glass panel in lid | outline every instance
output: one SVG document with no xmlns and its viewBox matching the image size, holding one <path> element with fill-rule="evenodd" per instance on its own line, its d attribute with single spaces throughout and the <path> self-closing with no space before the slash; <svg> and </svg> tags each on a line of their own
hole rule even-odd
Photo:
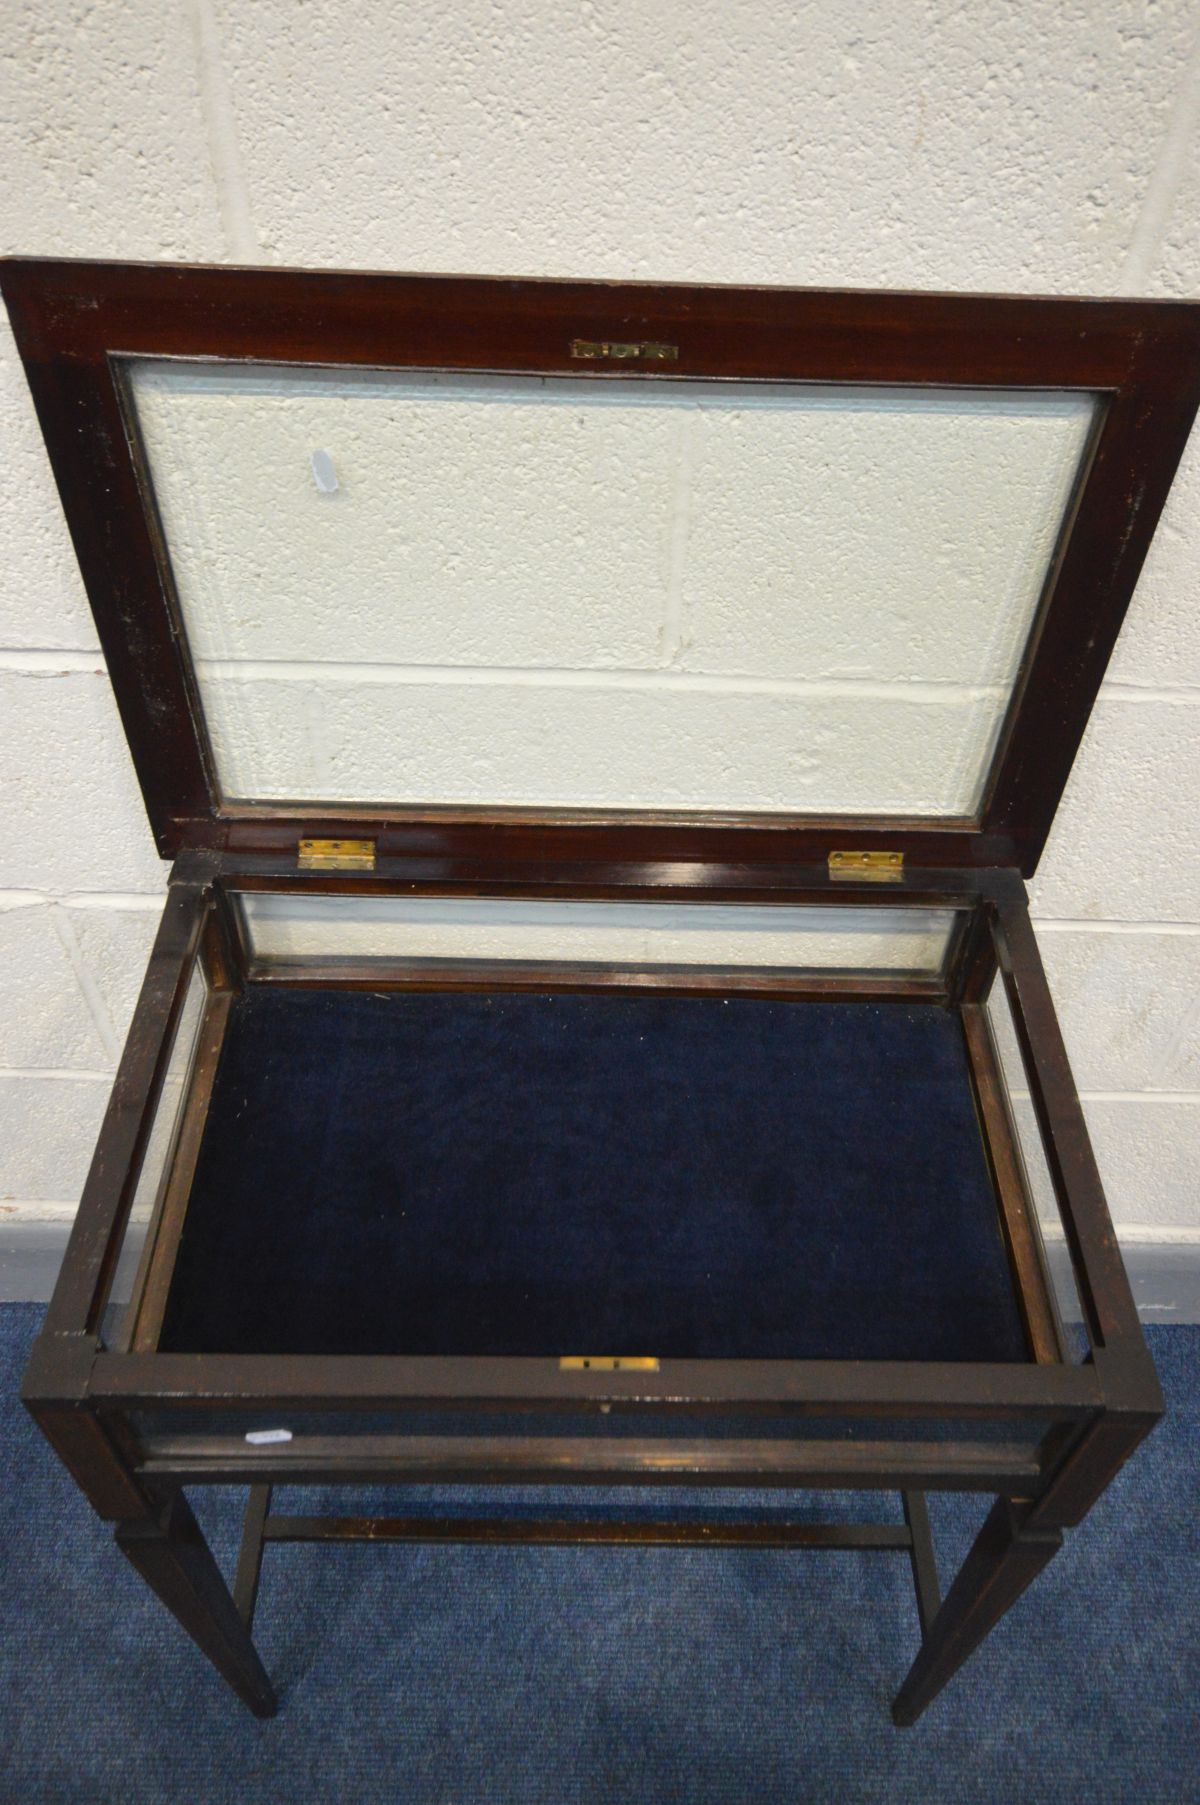
<svg viewBox="0 0 1200 1805">
<path fill-rule="evenodd" d="M 1097 400 L 1086 394 L 448 375 L 155 361 L 131 365 L 132 394 L 225 801 L 743 811 L 950 818 L 974 815 L 1089 440 Z"/>
</svg>

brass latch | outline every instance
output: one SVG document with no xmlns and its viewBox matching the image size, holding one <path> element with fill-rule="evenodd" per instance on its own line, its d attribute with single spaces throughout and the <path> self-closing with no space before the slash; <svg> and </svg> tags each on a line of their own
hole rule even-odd
<svg viewBox="0 0 1200 1805">
<path fill-rule="evenodd" d="M 832 851 L 828 856 L 828 870 L 830 879 L 887 883 L 901 882 L 903 877 L 903 853 L 896 851 Z"/>
<path fill-rule="evenodd" d="M 303 870 L 338 871 L 373 871 L 375 867 L 375 841 L 367 839 L 326 839 L 306 838 L 299 841 L 298 867 Z"/>
<path fill-rule="evenodd" d="M 576 339 L 571 341 L 570 354 L 573 359 L 626 361 L 637 359 L 653 362 L 673 362 L 678 360 L 678 346 L 650 341 L 592 341 Z"/>
<path fill-rule="evenodd" d="M 657 1372 L 660 1366 L 659 1358 L 655 1357 L 611 1356 L 571 1356 L 559 1358 L 560 1370 L 590 1370 L 603 1372 L 626 1371 Z"/>
</svg>

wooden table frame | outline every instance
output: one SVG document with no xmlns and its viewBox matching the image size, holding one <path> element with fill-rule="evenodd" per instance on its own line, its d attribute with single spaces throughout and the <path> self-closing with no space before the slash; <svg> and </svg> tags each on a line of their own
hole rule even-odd
<svg viewBox="0 0 1200 1805">
<path fill-rule="evenodd" d="M 444 1523 L 272 1517 L 268 1487 L 285 1481 L 636 1482 L 899 1489 L 906 1497 L 906 1528 L 855 1533 L 854 1546 L 903 1546 L 913 1560 L 924 1641 L 894 1706 L 897 1721 L 910 1724 L 1043 1565 L 1157 1418 L 1162 1403 L 1123 1269 L 1031 927 L 1022 879 L 1034 872 L 1200 400 L 1200 306 L 1191 302 L 807 291 L 7 259 L 0 281 L 53 467 L 157 846 L 174 863 L 167 903 L 57 1288 L 24 1384 L 28 1406 L 119 1544 L 242 1698 L 264 1716 L 275 1699 L 248 1632 L 263 1543 L 288 1537 L 450 1535 Z M 1096 399 L 1095 421 L 976 812 L 960 818 L 608 809 L 241 801 L 223 796 L 129 390 L 130 359 L 168 357 L 583 378 L 601 383 L 704 380 L 1087 392 Z M 104 1345 L 105 1313 L 136 1185 L 193 970 L 201 964 L 214 994 L 201 1062 L 213 1067 L 230 990 L 245 982 L 303 981 L 316 970 L 253 970 L 229 898 L 254 887 L 323 893 L 958 908 L 964 921 L 938 978 L 850 980 L 795 974 L 568 966 L 396 968 L 394 981 L 442 986 L 638 987 L 711 994 L 900 996 L 959 1009 L 1030 1358 L 1006 1365 L 815 1361 L 665 1361 L 659 1373 L 560 1372 L 555 1360 L 195 1356 L 156 1352 L 155 1299 L 170 1260 L 150 1255 L 125 1343 Z M 1067 1361 L 983 1001 L 998 973 L 1008 994 L 1091 1349 L 1083 1364 Z M 271 1449 L 197 1430 L 205 1416 L 279 1408 L 360 1414 L 451 1404 L 478 1417 L 469 1436 L 305 1436 Z M 937 1488 L 993 1492 L 997 1500 L 959 1576 L 939 1603 L 923 1495 Z M 664 1409 L 698 1427 L 669 1439 L 498 1434 L 497 1411 L 594 1413 Z M 233 1481 L 252 1488 L 235 1602 L 201 1537 L 181 1488 Z M 863 1436 L 834 1441 L 786 1433 L 740 1442 L 703 1437 L 705 1414 L 723 1409 L 806 1423 L 834 1413 L 862 1420 Z M 373 839 L 378 862 L 372 874 L 297 872 L 297 842 L 305 836 Z M 830 880 L 828 855 L 836 850 L 902 852 L 903 879 L 884 888 Z M 998 1429 L 1038 1423 L 1038 1439 L 906 1439 L 905 1423 L 952 1417 Z M 488 1521 L 454 1533 L 581 1540 L 579 1524 Z M 762 1525 L 744 1540 L 831 1545 L 839 1530 Z M 203 1114 L 197 1100 L 177 1146 L 179 1179 L 158 1220 L 187 1202 L 183 1170 Z M 651 1540 L 720 1540 L 719 1525 L 659 1526 Z M 607 1524 L 586 1531 L 592 1541 L 646 1540 L 645 1526 Z"/>
<path fill-rule="evenodd" d="M 893 1707 L 896 1723 L 911 1724 L 1057 1549 L 1160 1415 L 1161 1398 L 1123 1268 L 1032 930 L 1021 877 L 1008 871 L 927 871 L 889 888 L 832 882 L 822 867 L 708 873 L 707 896 L 791 905 L 957 908 L 965 913 L 933 998 L 929 979 L 832 978 L 780 978 L 769 994 L 906 994 L 960 1009 L 1031 1354 L 1026 1364 L 829 1361 L 663 1360 L 660 1372 L 562 1372 L 553 1358 L 190 1355 L 141 1350 L 105 1333 L 105 1315 L 130 1208 L 189 985 L 199 964 L 217 1005 L 242 983 L 267 981 L 248 958 L 232 899 L 240 889 L 371 895 L 534 895 L 528 883 L 414 875 L 410 862 L 384 860 L 373 874 L 301 873 L 263 855 L 190 852 L 180 856 L 56 1291 L 25 1377 L 25 1402 L 99 1515 L 115 1522 L 118 1544 L 237 1693 L 260 1716 L 275 1710 L 274 1693 L 249 1637 L 263 1544 L 285 1539 L 456 1540 L 901 1548 L 912 1560 L 924 1640 Z M 653 1484 L 900 1491 L 906 1525 L 605 1521 L 579 1519 L 305 1518 L 271 1516 L 269 1488 L 280 1483 Z M 1090 1351 L 1081 1364 L 1065 1356 L 991 1043 L 981 1032 L 983 1002 L 997 975 L 1005 987 L 1068 1243 Z M 261 1423 L 273 1411 L 337 1412 L 341 1420 L 451 1406 L 474 1420 L 471 1434 L 303 1433 L 284 1446 L 257 1447 L 203 1422 L 237 1413 Z M 997 1499 L 961 1572 L 940 1602 L 924 1496 L 930 1490 L 990 1491 Z M 516 1434 L 494 1428 L 497 1411 L 594 1418 L 600 1407 L 688 1418 L 698 1433 L 666 1437 Z M 251 1487 L 236 1588 L 228 1589 L 185 1501 L 183 1487 L 211 1483 Z M 520 987 L 609 989 L 653 981 L 651 973 L 577 965 L 512 969 Z M 722 1410 L 772 1418 L 771 1437 L 731 1441 L 703 1436 L 704 1416 Z M 863 1440 L 788 1436 L 786 1421 L 834 1414 L 870 1420 Z M 496 968 L 434 973 L 400 963 L 381 982 L 491 987 Z M 950 1440 L 904 1439 L 904 1426 L 923 1418 L 1012 1427 L 1011 1441 L 962 1431 Z M 329 965 L 309 976 L 366 983 L 367 975 Z M 646 896 L 636 871 L 603 893 Z M 663 900 L 696 893 L 686 882 L 654 889 Z M 751 973 L 747 988 L 762 995 L 768 979 Z"/>
</svg>

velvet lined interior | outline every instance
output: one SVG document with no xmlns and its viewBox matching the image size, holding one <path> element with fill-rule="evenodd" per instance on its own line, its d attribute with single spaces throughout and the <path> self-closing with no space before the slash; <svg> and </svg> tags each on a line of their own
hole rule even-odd
<svg viewBox="0 0 1200 1805">
<path fill-rule="evenodd" d="M 185 1351 L 1022 1360 L 1026 1351 L 956 1015 L 931 1005 L 558 995 L 373 993 L 251 985 L 230 1013 L 159 1345 Z"/>
</svg>

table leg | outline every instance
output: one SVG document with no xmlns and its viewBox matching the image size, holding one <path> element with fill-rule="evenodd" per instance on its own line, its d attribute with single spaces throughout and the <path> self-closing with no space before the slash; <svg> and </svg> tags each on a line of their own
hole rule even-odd
<svg viewBox="0 0 1200 1805">
<path fill-rule="evenodd" d="M 927 1634 L 940 1607 L 940 1591 L 937 1566 L 925 1493 L 913 1491 L 902 1493 L 904 1513 L 911 1539 L 910 1556 L 920 1626 L 923 1637 Z"/>
<path fill-rule="evenodd" d="M 252 1628 L 260 1580 L 264 1543 L 264 1529 L 270 1509 L 273 1490 L 270 1484 L 255 1484 L 250 1487 L 243 1522 L 243 1531 L 233 1589 L 233 1596 L 239 1615 L 249 1632 Z"/>
<path fill-rule="evenodd" d="M 1061 1530 L 1029 1525 L 1032 1506 L 1001 1497 L 993 1506 L 959 1573 L 928 1628 L 919 1651 L 893 1705 L 893 1720 L 902 1727 L 913 1723 L 1063 1544 Z"/>
<path fill-rule="evenodd" d="M 278 1706 L 273 1688 L 217 1564 L 181 1490 L 170 1493 L 155 1516 L 120 1522 L 115 1531 L 116 1542 L 140 1574 L 225 1680 L 255 1715 L 264 1718 L 273 1716 Z"/>
</svg>

